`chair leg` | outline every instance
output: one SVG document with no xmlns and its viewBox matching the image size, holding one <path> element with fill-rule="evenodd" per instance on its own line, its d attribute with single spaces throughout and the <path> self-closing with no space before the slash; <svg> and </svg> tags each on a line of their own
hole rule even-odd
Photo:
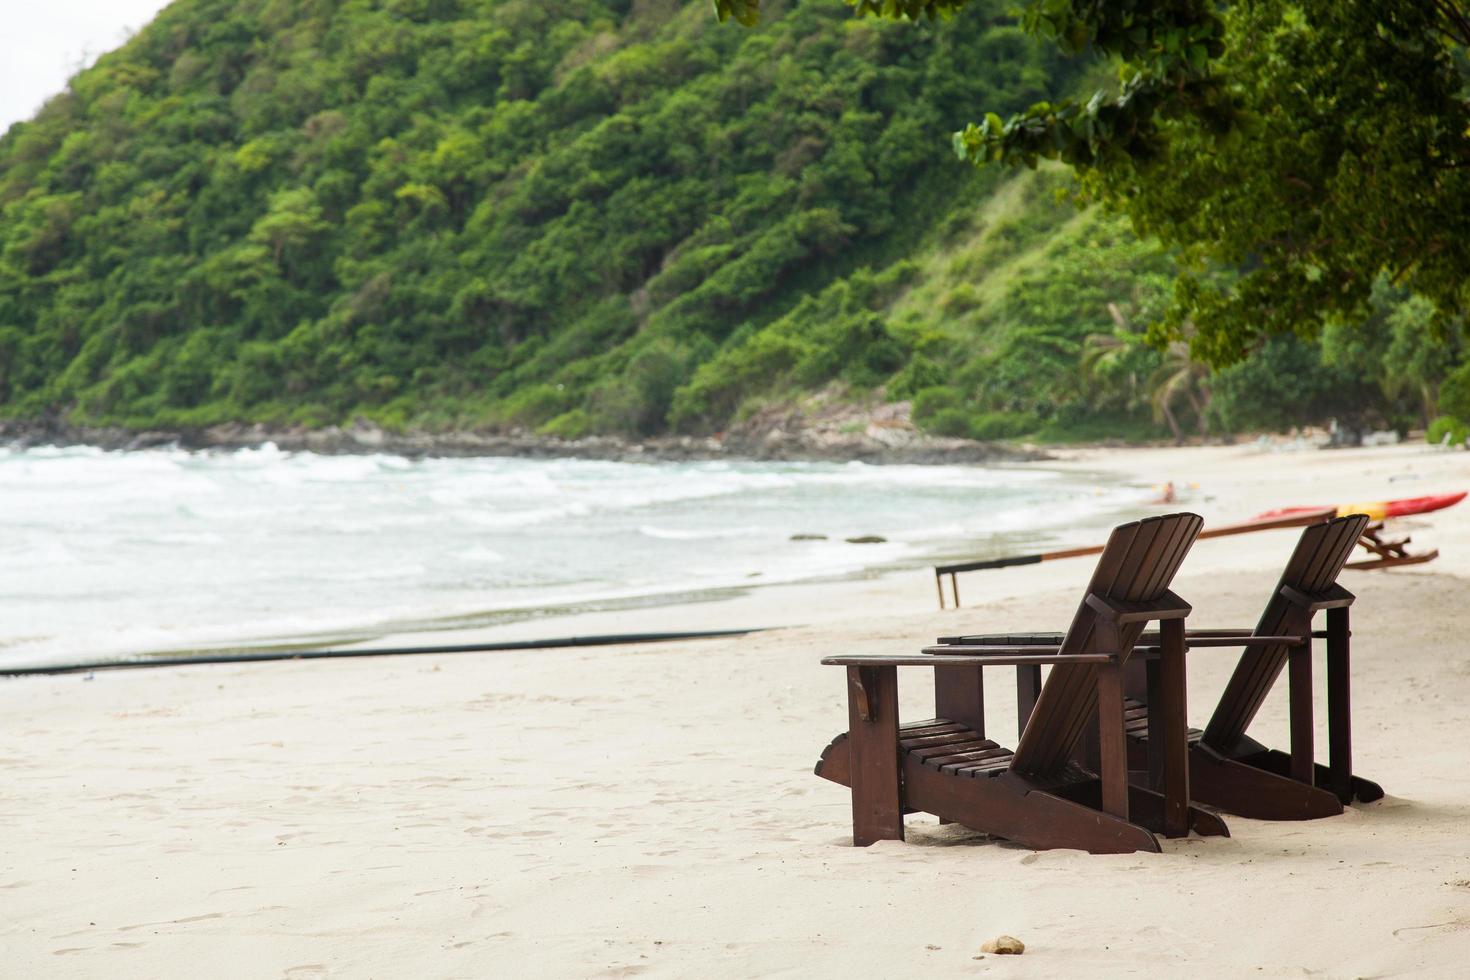
<svg viewBox="0 0 1470 980">
<path fill-rule="evenodd" d="M 1310 642 L 1291 648 L 1289 655 L 1289 694 L 1291 778 L 1308 785 L 1314 785 L 1314 746 L 1312 688 L 1312 652 Z"/>
<path fill-rule="evenodd" d="M 1186 714 L 1187 697 L 1185 667 L 1184 620 L 1166 620 L 1161 625 L 1161 651 L 1159 665 L 1160 685 L 1164 696 L 1161 704 L 1150 706 L 1150 712 L 1161 711 L 1163 716 L 1161 725 L 1163 737 L 1162 759 L 1163 767 L 1164 827 L 1167 838 L 1188 836 L 1190 823 L 1189 802 L 1189 771 Z"/>
<path fill-rule="evenodd" d="M 1041 686 L 1041 667 L 1034 665 L 1017 665 L 1017 697 L 1018 739 L 1024 735 L 1024 731 L 1038 699 Z"/>
<path fill-rule="evenodd" d="M 1354 795 L 1352 780 L 1350 681 L 1349 644 L 1349 610 L 1345 607 L 1327 610 L 1327 669 L 1330 778 L 1328 788 L 1345 803 L 1351 802 Z"/>
<path fill-rule="evenodd" d="M 1121 665 L 1115 660 L 1097 666 L 1099 752 L 1100 756 L 1101 810 L 1126 821 L 1129 817 L 1127 741 L 1124 725 L 1123 679 Z"/>
<path fill-rule="evenodd" d="M 1156 791 L 1137 785 L 1130 785 L 1130 821 L 1153 831 L 1167 834 L 1164 797 Z M 1189 828 L 1201 836 L 1231 836 L 1223 819 L 1217 814 L 1200 806 L 1191 804 L 1187 808 Z"/>
<path fill-rule="evenodd" d="M 1148 786 L 1158 791 L 1164 784 L 1165 750 L 1168 740 L 1164 725 L 1165 712 L 1155 706 L 1162 706 L 1166 698 L 1164 691 L 1160 659 L 1150 659 L 1144 664 L 1147 697 L 1145 702 L 1148 706 L 1147 723 L 1147 758 Z"/>
<path fill-rule="evenodd" d="M 985 734 L 983 668 L 978 666 L 938 667 L 934 668 L 935 694 L 935 716 L 964 725 L 983 738 Z"/>
<path fill-rule="evenodd" d="M 849 706 L 850 781 L 853 818 L 854 846 L 867 846 L 879 840 L 904 838 L 900 785 L 898 724 L 897 667 L 847 667 Z"/>
</svg>

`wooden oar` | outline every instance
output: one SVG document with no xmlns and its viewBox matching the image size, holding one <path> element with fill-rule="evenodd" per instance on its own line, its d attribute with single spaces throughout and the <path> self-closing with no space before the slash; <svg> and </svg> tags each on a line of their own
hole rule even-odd
<svg viewBox="0 0 1470 980">
<path fill-rule="evenodd" d="M 1046 561 L 1097 554 L 1104 550 L 1102 545 L 1069 548 L 1034 554 L 973 561 L 935 566 L 936 585 L 941 610 L 947 607 L 942 581 L 943 575 L 949 575 L 955 608 L 960 606 L 957 585 L 957 573 L 1034 564 Z M 1332 520 L 1337 514 L 1336 507 L 1323 507 L 1270 518 L 1260 518 L 1238 523 L 1207 528 L 1198 534 L 1199 539 L 1228 536 L 1267 530 L 1300 527 Z"/>
</svg>

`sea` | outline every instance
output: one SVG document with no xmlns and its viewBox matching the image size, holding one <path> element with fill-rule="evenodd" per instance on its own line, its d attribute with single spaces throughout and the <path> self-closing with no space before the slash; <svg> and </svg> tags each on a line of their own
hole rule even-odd
<svg viewBox="0 0 1470 980">
<path fill-rule="evenodd" d="M 393 633 L 479 628 L 557 612 L 708 599 L 774 584 L 873 575 L 948 559 L 991 557 L 1101 540 L 1102 527 L 1139 514 L 1150 490 L 1036 464 L 1002 466 L 890 465 L 806 462 L 629 462 L 503 458 L 407 458 L 391 455 L 327 456 L 266 447 L 228 451 L 0 448 L 0 669 L 188 653 L 366 641 Z"/>
</svg>

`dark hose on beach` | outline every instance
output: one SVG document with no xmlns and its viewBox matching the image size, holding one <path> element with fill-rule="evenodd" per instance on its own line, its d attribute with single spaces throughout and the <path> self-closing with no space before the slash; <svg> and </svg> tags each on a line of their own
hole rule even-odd
<svg viewBox="0 0 1470 980">
<path fill-rule="evenodd" d="M 493 652 L 661 642 L 739 636 L 762 631 L 767 628 L 614 634 L 456 645 L 340 650 L 235 652 L 183 657 L 166 657 L 121 661 L 99 661 L 17 668 L 0 668 L 0 676 L 51 675 L 109 670 L 314 659 L 328 659 Z"/>
</svg>

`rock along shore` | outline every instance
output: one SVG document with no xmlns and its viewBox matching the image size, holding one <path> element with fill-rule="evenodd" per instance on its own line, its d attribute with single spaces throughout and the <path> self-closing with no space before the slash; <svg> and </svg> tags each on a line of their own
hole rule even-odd
<svg viewBox="0 0 1470 980">
<path fill-rule="evenodd" d="M 664 436 L 637 442 L 609 435 L 570 440 L 541 436 L 526 432 L 390 432 L 362 419 L 349 426 L 275 428 L 259 424 L 229 423 L 198 429 L 148 429 L 73 426 L 50 420 L 0 420 L 0 444 L 18 447 L 86 445 L 109 450 L 133 450 L 175 445 L 194 450 L 255 448 L 270 443 L 285 451 L 306 451 L 331 455 L 384 453 L 415 457 L 510 456 L 528 458 L 572 458 L 627 461 L 736 459 L 810 461 L 857 461 L 898 464 L 964 464 L 1026 461 L 1047 458 L 1042 452 L 1002 445 L 926 435 L 908 425 L 880 419 L 856 428 L 758 427 L 714 437 Z"/>
</svg>

